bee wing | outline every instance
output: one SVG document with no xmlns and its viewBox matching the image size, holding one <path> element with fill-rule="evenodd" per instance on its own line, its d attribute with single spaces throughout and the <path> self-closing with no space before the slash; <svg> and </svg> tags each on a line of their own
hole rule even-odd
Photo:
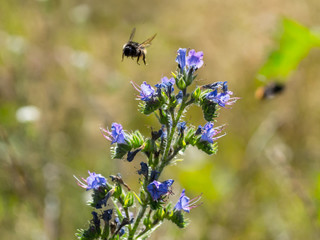
<svg viewBox="0 0 320 240">
<path fill-rule="evenodd" d="M 157 34 L 154 34 L 154 35 L 140 44 L 140 45 L 144 47 L 149 47 L 147 46 L 151 45 L 151 41 L 155 38 Z"/>
<path fill-rule="evenodd" d="M 132 41 L 135 34 L 136 28 L 134 27 L 130 35 L 129 42 Z"/>
</svg>

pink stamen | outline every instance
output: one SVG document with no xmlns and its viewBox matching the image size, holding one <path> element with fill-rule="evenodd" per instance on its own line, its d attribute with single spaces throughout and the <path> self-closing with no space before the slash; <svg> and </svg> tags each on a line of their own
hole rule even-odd
<svg viewBox="0 0 320 240">
<path fill-rule="evenodd" d="M 214 140 L 214 141 L 226 135 L 226 133 L 225 133 L 222 135 L 218 136 L 212 139 Z"/>
<path fill-rule="evenodd" d="M 141 93 L 141 87 L 132 81 L 130 81 L 130 82 L 135 89 L 140 93 Z M 135 100 L 140 100 L 142 97 L 143 96 L 137 95 L 137 99 Z"/>
<path fill-rule="evenodd" d="M 77 181 L 77 185 L 83 188 L 87 188 L 88 186 L 80 180 L 74 175 L 73 176 Z M 82 180 L 86 182 L 86 181 L 83 177 Z"/>
<path fill-rule="evenodd" d="M 200 203 L 196 205 L 194 204 L 196 203 L 201 199 L 202 195 L 202 192 L 200 195 L 196 197 L 189 201 L 189 203 L 188 207 L 191 209 L 195 208 L 203 204 L 203 202 Z"/>
<path fill-rule="evenodd" d="M 109 131 L 101 127 L 100 126 L 100 130 L 102 134 L 107 140 L 112 141 L 111 137 L 110 139 L 111 133 Z M 110 136 L 105 135 L 108 134 Z M 106 134 L 104 134 L 105 132 Z"/>
<path fill-rule="evenodd" d="M 130 81 L 130 82 L 135 89 L 139 92 L 141 91 L 140 85 L 139 87 L 136 83 L 135 83 L 132 81 Z"/>
</svg>

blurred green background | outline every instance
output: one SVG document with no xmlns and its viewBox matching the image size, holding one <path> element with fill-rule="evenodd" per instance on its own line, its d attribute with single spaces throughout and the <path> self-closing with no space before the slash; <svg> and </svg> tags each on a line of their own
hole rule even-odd
<svg viewBox="0 0 320 240">
<path fill-rule="evenodd" d="M 227 124 L 227 135 L 219 140 L 219 150 L 216 156 L 208 156 L 195 149 L 186 150 L 183 162 L 166 170 L 162 179 L 170 177 L 176 180 L 174 187 L 176 195 L 169 198 L 175 202 L 179 191 L 184 187 L 191 198 L 202 193 L 204 204 L 190 212 L 191 225 L 182 230 L 167 222 L 153 235 L 151 239 L 278 239 L 320 239 L 319 223 L 320 203 L 320 93 L 320 50 L 314 45 L 292 44 L 284 52 L 293 54 L 284 59 L 294 59 L 292 63 L 277 65 L 271 52 L 289 45 L 291 41 L 280 41 L 283 31 L 282 17 L 291 18 L 303 25 L 316 30 L 320 25 L 320 0 L 216 1 L 203 0 L 195 1 L 124 1 L 26 0 L 1 0 L 0 5 L 0 122 L 0 239 L 75 239 L 76 228 L 86 227 L 92 209 L 84 204 L 89 196 L 77 186 L 73 174 L 86 177 L 88 170 L 108 176 L 120 172 L 125 180 L 136 189 L 138 176 L 136 171 L 143 157 L 139 156 L 131 163 L 110 159 L 109 144 L 100 134 L 99 126 L 109 126 L 115 121 L 123 124 L 127 131 L 138 129 L 147 136 L 152 126 L 158 128 L 154 116 L 144 116 L 137 111 L 136 91 L 129 85 L 131 80 L 139 84 L 145 81 L 154 84 L 176 68 L 175 55 L 179 46 L 204 51 L 205 66 L 199 70 L 197 86 L 218 81 L 228 81 L 230 89 L 241 98 L 231 109 L 221 109 L 217 125 Z M 147 66 L 137 64 L 130 59 L 121 60 L 122 47 L 128 39 L 133 26 L 137 28 L 135 39 L 140 42 L 157 33 L 152 46 L 148 49 Z M 259 101 L 253 97 L 258 81 L 280 76 L 287 83 L 284 93 L 270 101 Z M 192 107 L 184 120 L 196 126 L 205 123 L 200 109 Z M 286 66 L 279 76 L 273 72 L 268 75 L 268 66 Z M 297 33 L 299 39 L 304 42 L 305 37 Z"/>
</svg>

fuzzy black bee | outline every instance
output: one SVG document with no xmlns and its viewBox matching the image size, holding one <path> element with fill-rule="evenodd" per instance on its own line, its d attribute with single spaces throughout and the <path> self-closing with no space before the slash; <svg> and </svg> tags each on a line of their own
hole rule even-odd
<svg viewBox="0 0 320 240">
<path fill-rule="evenodd" d="M 122 60 L 123 62 L 124 56 L 133 58 L 137 58 L 137 62 L 139 65 L 139 60 L 141 56 L 145 65 L 146 65 L 146 52 L 147 54 L 146 47 L 147 47 L 151 45 L 151 41 L 156 37 L 156 34 L 155 34 L 151 37 L 143 42 L 139 44 L 140 43 L 134 42 L 132 41 L 135 34 L 135 28 L 133 28 L 128 43 L 126 43 L 123 47 Z"/>
</svg>

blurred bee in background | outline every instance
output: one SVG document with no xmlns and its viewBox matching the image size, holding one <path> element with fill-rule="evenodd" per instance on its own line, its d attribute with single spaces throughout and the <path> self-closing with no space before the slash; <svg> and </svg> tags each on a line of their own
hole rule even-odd
<svg viewBox="0 0 320 240">
<path fill-rule="evenodd" d="M 281 94 L 284 90 L 285 89 L 285 85 L 280 83 L 274 82 L 270 82 L 270 83 L 264 86 L 259 87 L 256 91 L 255 93 L 255 97 L 260 100 L 269 99 L 270 99 L 276 96 L 277 95 Z"/>
<path fill-rule="evenodd" d="M 122 60 L 123 62 L 124 56 L 133 58 L 137 58 L 137 62 L 140 66 L 139 61 L 140 57 L 142 56 L 143 61 L 146 66 L 146 59 L 145 61 L 147 50 L 146 52 L 146 47 L 150 46 L 151 45 L 151 41 L 156 37 L 156 34 L 155 34 L 151 37 L 143 42 L 139 44 L 139 43 L 132 41 L 135 34 L 136 28 L 133 28 L 128 42 L 123 46 Z"/>
</svg>

